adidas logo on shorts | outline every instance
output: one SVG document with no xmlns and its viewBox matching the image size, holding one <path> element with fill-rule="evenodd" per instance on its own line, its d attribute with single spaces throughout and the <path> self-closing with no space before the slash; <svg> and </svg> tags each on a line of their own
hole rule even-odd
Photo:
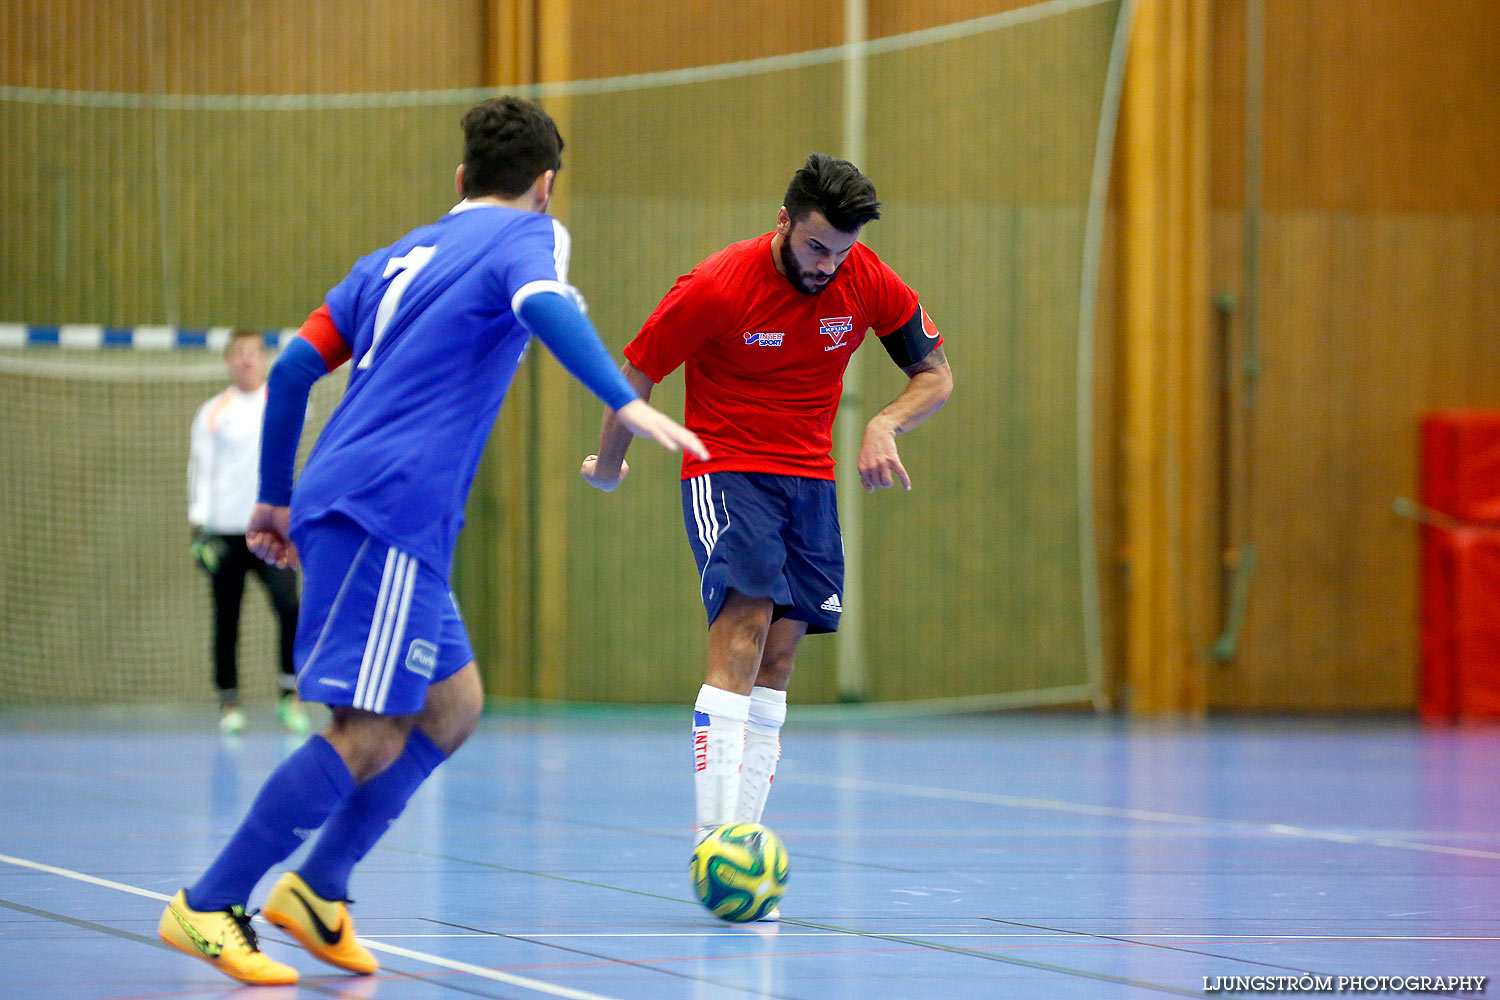
<svg viewBox="0 0 1500 1000">
<path fill-rule="evenodd" d="M 832 594 L 821 605 L 822 610 L 835 613 L 841 613 L 842 609 L 838 594 Z"/>
</svg>

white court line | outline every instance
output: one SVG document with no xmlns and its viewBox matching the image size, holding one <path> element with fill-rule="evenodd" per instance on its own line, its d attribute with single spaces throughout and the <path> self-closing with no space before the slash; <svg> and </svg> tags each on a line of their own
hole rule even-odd
<svg viewBox="0 0 1500 1000">
<path fill-rule="evenodd" d="M 168 902 L 172 897 L 161 893 L 89 875 L 69 869 L 61 868 L 21 858 L 0 854 L 0 861 L 16 866 L 56 875 L 161 901 Z"/>
<path fill-rule="evenodd" d="M 490 968 L 440 957 L 394 945 L 386 944 L 363 938 L 359 939 L 367 948 L 400 956 L 504 983 L 571 1000 L 617 1000 L 595 993 L 561 986 L 525 977 L 500 972 Z"/>
<path fill-rule="evenodd" d="M 360 936 L 359 941 L 370 949 L 569 1000 L 615 1000 L 619 999 L 511 974 Z M 1500 942 L 1500 937 L 1488 936 L 1359 935 L 1213 934 L 1132 934 L 1132 939 L 1182 942 L 1199 941 L 1315 942 L 1320 941 L 1363 942 L 1468 942 Z M 67 869 L 0 853 L 0 862 L 162 901 L 170 900 L 168 895 Z M 1067 932 L 1057 935 L 1012 932 L 992 933 L 933 933 L 925 930 L 920 936 L 927 939 L 1004 939 L 1072 936 Z M 529 940 L 556 939 L 650 937 L 672 938 L 705 936 L 701 933 L 576 934 L 526 934 Z M 780 927 L 778 937 L 848 936 L 842 932 L 799 932 Z M 494 937 L 490 935 L 445 934 L 441 935 L 387 935 L 388 938 L 420 938 Z"/>
<path fill-rule="evenodd" d="M 1235 934 L 1171 933 L 1146 934 L 1115 932 L 1132 940 L 1173 941 L 1233 941 L 1252 942 L 1327 941 L 1377 942 L 1416 941 L 1488 942 L 1500 940 L 1500 936 L 1400 935 L 1365 935 L 1343 934 L 1305 935 L 1243 933 Z M 1016 939 L 1059 938 L 1076 939 L 1079 932 L 1063 929 L 1047 932 L 934 932 L 927 928 L 906 931 L 896 930 L 874 932 L 881 935 L 939 940 L 960 939 Z M 523 937 L 527 940 L 658 938 L 691 939 L 723 936 L 712 932 L 616 932 L 551 934 L 526 932 Z M 486 933 L 380 934 L 380 940 L 404 939 L 489 938 L 497 935 Z M 783 923 L 777 934 L 776 939 L 862 936 L 858 932 L 840 931 L 789 931 Z"/>
<path fill-rule="evenodd" d="M 569 1000 L 620 1000 L 613 997 L 558 985 L 485 967 L 413 950 L 360 937 L 358 940 L 368 948 L 502 983 Z M 97 877 L 73 870 L 6 855 L 0 853 L 0 862 L 26 868 L 165 902 L 173 897 L 161 893 Z"/>
<path fill-rule="evenodd" d="M 1090 805 L 1056 800 L 967 791 L 858 779 L 824 778 L 802 775 L 797 780 L 852 790 L 899 794 L 928 799 L 965 802 L 1084 815 L 1206 827 L 1218 827 L 1330 842 L 1495 860 L 1500 860 L 1500 852 L 1380 837 L 1365 837 L 1317 830 L 1280 823 L 1263 823 L 1117 807 Z"/>
</svg>

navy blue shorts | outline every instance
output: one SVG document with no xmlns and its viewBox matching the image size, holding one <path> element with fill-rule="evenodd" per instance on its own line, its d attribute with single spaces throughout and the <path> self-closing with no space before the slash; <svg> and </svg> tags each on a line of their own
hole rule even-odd
<svg viewBox="0 0 1500 1000">
<path fill-rule="evenodd" d="M 836 632 L 841 612 L 844 560 L 834 481 L 798 476 L 743 472 L 712 472 L 682 481 L 682 502 L 687 533 L 700 574 L 701 595 L 710 625 L 718 615 L 730 588 L 750 597 L 769 597 L 775 605 L 774 616 L 808 622 L 808 633 Z"/>
<path fill-rule="evenodd" d="M 304 577 L 294 653 L 299 695 L 305 701 L 352 707 L 384 715 L 410 715 L 423 709 L 428 686 L 450 677 L 474 658 L 467 633 L 447 580 L 410 555 L 369 535 L 360 525 L 343 515 L 331 514 L 299 527 L 293 535 Z"/>
</svg>

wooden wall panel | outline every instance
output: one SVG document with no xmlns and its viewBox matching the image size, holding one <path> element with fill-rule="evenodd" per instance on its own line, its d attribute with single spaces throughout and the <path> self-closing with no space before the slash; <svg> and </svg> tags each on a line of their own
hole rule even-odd
<svg viewBox="0 0 1500 1000">
<path fill-rule="evenodd" d="M 1245 180 L 1244 176 L 1247 51 L 1247 0 L 1214 0 L 1210 22 L 1210 137 L 1209 198 L 1211 209 L 1240 211 L 1245 201 Z M 1215 253 L 1214 264 L 1219 265 L 1223 257 Z M 1236 276 L 1239 270 L 1227 270 L 1224 274 Z"/>
<path fill-rule="evenodd" d="M 868 21 L 869 37 L 878 38 L 976 18 L 1033 5 L 1037 0 L 868 0 Z"/>
<path fill-rule="evenodd" d="M 157 0 L 8 0 L 0 8 L 0 84 L 137 93 L 256 94 L 335 93 L 469 87 L 482 78 L 484 45 L 482 0 L 198 0 L 191 3 Z"/>
<path fill-rule="evenodd" d="M 1317 4 L 1271 0 L 1267 9 L 1267 204 L 1269 208 L 1430 212 L 1500 212 L 1500 156 L 1495 155 L 1500 129 L 1500 10 L 1492 0 L 1433 0 L 1417 4 L 1401 0 L 1378 0 Z"/>
<path fill-rule="evenodd" d="M 577 0 L 573 5 L 572 78 L 595 78 L 716 64 L 826 47 L 843 42 L 843 0 L 775 0 L 754 4 L 727 4 L 713 0 L 675 0 L 666 11 L 658 0 Z M 809 104 L 816 103 L 820 95 L 808 94 Z"/>
<path fill-rule="evenodd" d="M 1249 457 L 1256 486 L 1248 529 L 1258 560 L 1240 659 L 1212 671 L 1214 705 L 1234 709 L 1383 710 L 1412 708 L 1415 702 L 1417 550 L 1416 526 L 1392 514 L 1390 500 L 1415 494 L 1418 418 L 1425 410 L 1463 406 L 1500 407 L 1500 341 L 1492 326 L 1500 295 L 1500 220 L 1494 217 L 1333 215 L 1306 212 L 1269 217 L 1266 227 L 1265 373 L 1255 419 L 1257 448 Z M 1216 220 L 1221 240 L 1238 222 L 1223 215 Z"/>
<path fill-rule="evenodd" d="M 1491 0 L 1439 0 L 1418 4 L 1397 0 L 1339 0 L 1333 4 L 1266 0 L 1266 194 L 1267 208 L 1402 211 L 1500 211 L 1500 157 L 1494 152 L 1500 134 L 1500 10 Z M 1214 206 L 1237 207 L 1243 202 L 1242 137 L 1246 0 L 1213 0 L 1215 32 L 1215 159 L 1227 168 L 1213 171 Z"/>
<path fill-rule="evenodd" d="M 31 233 L 25 280 L 0 289 L 0 313 L 9 321 L 294 325 L 353 259 L 452 204 L 448 173 L 461 155 L 458 106 L 374 111 L 199 110 L 45 104 L 23 100 L 0 104 L 0 125 L 11 139 L 0 152 L 9 180 L 0 201 L 13 228 Z M 257 3 L 241 0 L 182 5 L 150 0 L 47 4 L 23 0 L 0 6 L 1 80 L 12 85 L 124 93 L 248 94 L 474 86 L 482 63 L 479 4 L 454 0 L 438 5 L 449 17 L 432 17 L 432 5 L 401 2 Z"/>
<path fill-rule="evenodd" d="M 1263 371 L 1252 403 L 1242 376 L 1245 312 L 1244 151 L 1246 0 L 1216 0 L 1215 34 L 1212 285 L 1237 297 L 1229 372 L 1238 431 L 1228 465 L 1235 480 L 1233 542 L 1251 542 L 1258 553 L 1244 630 L 1235 661 L 1210 668 L 1210 705 L 1220 709 L 1385 710 L 1414 708 L 1417 664 L 1417 542 L 1414 526 L 1389 512 L 1392 498 L 1415 495 L 1418 419 L 1427 410 L 1453 406 L 1500 406 L 1500 341 L 1494 321 L 1500 294 L 1500 131 L 1494 96 L 1500 89 L 1500 8 L 1481 0 L 1310 4 L 1268 1 L 1259 341 Z"/>
<path fill-rule="evenodd" d="M 650 0 L 583 0 L 572 4 L 574 23 L 573 78 L 594 78 L 716 64 L 828 47 L 844 42 L 844 0 L 776 0 L 755 4 L 727 5 L 709 0 L 678 0 L 665 16 L 661 4 Z M 1033 0 L 867 0 L 867 35 L 873 39 L 980 17 L 1031 5 Z"/>
</svg>

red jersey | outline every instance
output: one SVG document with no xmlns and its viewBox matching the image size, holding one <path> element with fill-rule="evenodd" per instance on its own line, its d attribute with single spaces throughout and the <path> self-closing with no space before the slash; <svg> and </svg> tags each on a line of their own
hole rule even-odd
<svg viewBox="0 0 1500 1000">
<path fill-rule="evenodd" d="M 819 294 L 802 294 L 774 268 L 771 246 L 774 233 L 733 244 L 703 260 L 690 274 L 680 277 L 624 351 L 628 361 L 655 383 L 685 363 L 685 425 L 700 436 L 713 458 L 706 462 L 684 452 L 683 479 L 714 471 L 762 472 L 834 480 L 831 434 L 847 363 L 870 329 L 884 337 L 904 325 L 918 308 L 918 297 L 873 251 L 857 241 L 830 283 Z"/>
</svg>

